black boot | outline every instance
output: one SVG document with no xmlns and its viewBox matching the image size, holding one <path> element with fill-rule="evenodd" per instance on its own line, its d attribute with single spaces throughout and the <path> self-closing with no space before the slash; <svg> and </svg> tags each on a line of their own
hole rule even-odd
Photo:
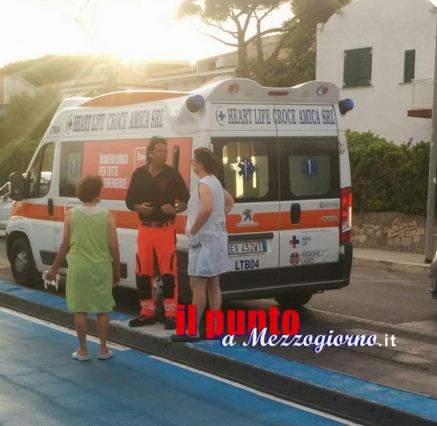
<svg viewBox="0 0 437 426">
<path fill-rule="evenodd" d="M 140 327 L 148 325 L 152 325 L 156 323 L 156 318 L 154 317 L 149 317 L 141 316 L 141 315 L 129 321 L 129 326 L 132 327 Z"/>
<path fill-rule="evenodd" d="M 166 330 L 175 330 L 176 328 L 176 318 L 170 317 L 166 318 L 165 319 L 164 326 Z"/>
</svg>

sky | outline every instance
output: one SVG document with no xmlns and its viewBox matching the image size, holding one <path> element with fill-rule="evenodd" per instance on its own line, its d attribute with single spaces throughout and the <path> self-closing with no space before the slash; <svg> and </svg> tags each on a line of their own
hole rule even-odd
<svg viewBox="0 0 437 426">
<path fill-rule="evenodd" d="M 182 0 L 0 0 L 2 8 L 2 21 L 0 27 L 0 66 L 20 60 L 38 57 L 48 54 L 108 53 L 117 55 L 124 60 L 135 61 L 153 59 L 166 59 L 186 60 L 193 62 L 202 58 L 226 52 L 232 49 L 200 33 L 198 29 L 206 29 L 199 23 L 189 19 L 177 20 L 175 16 L 177 8 Z M 266 22 L 265 29 L 279 25 L 291 16 L 289 2 L 272 14 Z"/>
</svg>

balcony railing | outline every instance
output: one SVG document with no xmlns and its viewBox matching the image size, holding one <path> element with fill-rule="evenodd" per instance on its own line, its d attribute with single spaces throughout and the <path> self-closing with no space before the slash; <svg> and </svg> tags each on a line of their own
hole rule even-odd
<svg viewBox="0 0 437 426">
<path fill-rule="evenodd" d="M 413 80 L 412 101 L 412 110 L 425 110 L 432 109 L 433 89 L 434 79 L 421 79 L 419 80 Z"/>
</svg>

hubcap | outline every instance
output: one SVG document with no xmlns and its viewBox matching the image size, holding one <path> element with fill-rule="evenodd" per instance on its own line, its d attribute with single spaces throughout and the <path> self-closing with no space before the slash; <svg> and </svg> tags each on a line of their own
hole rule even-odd
<svg viewBox="0 0 437 426">
<path fill-rule="evenodd" d="M 26 272 L 28 267 L 29 261 L 26 252 L 22 251 L 17 254 L 15 261 L 15 267 L 18 273 L 22 274 Z"/>
</svg>

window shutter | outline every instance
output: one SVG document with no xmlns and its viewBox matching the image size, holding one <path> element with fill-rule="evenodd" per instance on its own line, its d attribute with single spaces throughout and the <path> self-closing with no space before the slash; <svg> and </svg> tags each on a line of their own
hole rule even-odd
<svg viewBox="0 0 437 426">
<path fill-rule="evenodd" d="M 344 60 L 344 87 L 352 87 L 367 86 L 371 84 L 372 70 L 372 48 L 364 48 L 345 51 Z"/>
<path fill-rule="evenodd" d="M 407 50 L 406 52 L 405 50 L 404 63 L 404 81 L 405 83 L 410 82 L 414 79 L 415 75 L 415 50 Z"/>
<path fill-rule="evenodd" d="M 372 48 L 366 48 L 364 49 L 360 49 L 360 58 L 359 75 L 358 80 L 359 86 L 366 86 L 371 85 L 372 73 Z"/>
<path fill-rule="evenodd" d="M 359 57 L 356 50 L 350 50 L 345 52 L 344 73 L 344 87 L 353 87 L 357 85 L 357 72 L 359 68 Z"/>
</svg>

